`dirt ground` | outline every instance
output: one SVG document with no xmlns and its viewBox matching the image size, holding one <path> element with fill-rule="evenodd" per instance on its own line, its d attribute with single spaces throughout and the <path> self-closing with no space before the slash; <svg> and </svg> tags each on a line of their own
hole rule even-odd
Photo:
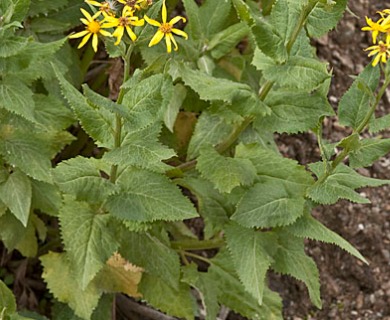
<svg viewBox="0 0 390 320">
<path fill-rule="evenodd" d="M 368 320 L 390 320 L 390 208 L 389 185 L 381 188 L 362 190 L 372 202 L 370 205 L 358 205 L 343 201 L 331 207 L 320 207 L 316 209 L 314 215 L 327 226 L 342 236 L 355 246 L 369 262 L 367 266 L 336 247 L 315 242 L 307 242 L 307 251 L 315 260 L 320 270 L 323 310 L 318 310 L 311 305 L 304 285 L 290 278 L 273 275 L 269 279 L 282 295 L 284 302 L 284 313 L 285 319 L 297 320 L 301 319 Z M 359 31 L 365 24 L 364 16 L 374 17 L 376 12 L 390 7 L 390 1 L 349 0 L 348 4 L 351 12 L 347 12 L 335 31 L 315 42 L 320 58 L 329 62 L 334 74 L 329 99 L 335 106 L 352 81 L 350 75 L 357 75 L 369 61 L 363 49 L 370 45 L 370 33 Z M 302 163 L 309 162 L 319 158 L 314 136 L 307 134 L 299 136 L 279 137 L 282 151 L 289 157 L 298 159 Z M 362 174 L 377 178 L 390 179 L 390 154 L 388 156 L 371 167 L 360 170 Z M 329 119 L 324 130 L 325 138 L 337 142 L 348 133 L 333 119 Z M 390 113 L 390 88 L 384 98 L 379 113 Z M 384 136 L 390 137 L 390 131 L 380 133 Z"/>
</svg>

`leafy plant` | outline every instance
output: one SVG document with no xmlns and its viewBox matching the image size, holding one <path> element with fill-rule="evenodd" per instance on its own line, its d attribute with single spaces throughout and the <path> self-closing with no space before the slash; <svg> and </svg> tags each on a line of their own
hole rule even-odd
<svg viewBox="0 0 390 320">
<path fill-rule="evenodd" d="M 82 50 L 77 55 L 61 33 L 77 29 L 80 1 L 5 0 L 0 5 L 0 93 L 0 237 L 8 250 L 16 249 L 26 257 L 38 256 L 44 269 L 42 275 L 54 300 L 53 319 L 109 319 L 115 293 L 122 292 L 176 317 L 193 320 L 202 308 L 207 320 L 215 319 L 222 304 L 250 319 L 282 319 L 282 303 L 278 294 L 270 290 L 267 280 L 268 271 L 286 274 L 304 282 L 314 305 L 321 308 L 319 276 L 315 262 L 304 251 L 305 238 L 335 244 L 366 263 L 364 257 L 346 241 L 312 217 L 311 210 L 321 204 L 332 204 L 343 198 L 358 203 L 370 202 L 355 190 L 367 186 L 379 186 L 390 182 L 362 176 L 355 169 L 370 165 L 390 151 L 389 139 L 360 137 L 367 127 L 374 133 L 389 127 L 388 116 L 376 119 L 374 113 L 390 81 L 389 68 L 384 64 L 388 55 L 382 53 L 359 75 L 340 101 L 337 113 L 340 123 L 352 129 L 352 133 L 340 141 L 326 142 L 322 137 L 323 118 L 336 115 L 327 98 L 331 77 L 328 65 L 317 58 L 310 44 L 310 37 L 320 37 L 336 26 L 346 7 L 346 0 L 266 1 L 257 2 L 249 0 L 205 1 L 199 6 L 192 0 L 183 0 L 186 17 L 178 16 L 169 19 L 167 9 L 176 7 L 176 1 L 122 1 L 118 3 L 89 1 L 82 5 L 84 29 L 70 35 Z M 316 133 L 322 160 L 305 166 L 281 155 L 273 138 L 274 133 L 300 133 L 309 131 Z M 96 51 L 106 60 L 103 45 L 110 61 L 124 68 L 120 75 L 112 68 L 108 79 L 103 75 L 80 86 Z M 0 319 L 22 319 L 10 290 L 0 281 Z M 88 146 L 96 152 L 84 154 L 76 146 L 83 136 L 94 141 Z M 192 222 L 200 217 L 204 224 L 202 231 L 193 232 Z M 68 128 L 78 124 L 82 127 L 77 142 Z M 49 227 L 51 221 L 59 221 L 59 229 Z M 383 10 L 381 24 L 390 13 Z M 185 31 L 175 28 L 186 21 Z M 196 303 L 195 291 L 202 302 Z"/>
</svg>

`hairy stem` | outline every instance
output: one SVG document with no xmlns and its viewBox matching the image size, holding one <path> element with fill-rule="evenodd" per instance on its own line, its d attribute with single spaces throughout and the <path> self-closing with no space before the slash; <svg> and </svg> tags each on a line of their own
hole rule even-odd
<svg viewBox="0 0 390 320">
<path fill-rule="evenodd" d="M 115 126 L 114 145 L 114 149 L 121 147 L 122 137 L 122 117 L 116 113 L 115 118 Z M 124 69 L 123 80 L 122 84 L 128 80 L 130 72 L 130 62 L 131 56 L 133 49 L 133 45 L 130 45 L 126 53 L 125 57 L 122 57 L 124 62 Z M 112 165 L 110 175 L 110 182 L 115 183 L 117 177 L 118 165 Z M 125 90 L 122 86 L 118 95 L 117 103 L 120 104 L 122 103 L 125 94 Z"/>
</svg>

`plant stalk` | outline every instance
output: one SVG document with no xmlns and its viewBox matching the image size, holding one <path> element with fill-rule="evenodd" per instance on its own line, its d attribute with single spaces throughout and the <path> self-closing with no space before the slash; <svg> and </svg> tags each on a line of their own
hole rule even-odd
<svg viewBox="0 0 390 320">
<path fill-rule="evenodd" d="M 171 247 L 175 250 L 201 250 L 214 249 L 222 247 L 225 243 L 223 239 L 219 238 L 215 238 L 217 239 L 203 240 L 192 240 L 172 241 L 171 243 Z"/>
<path fill-rule="evenodd" d="M 115 118 L 115 126 L 114 145 L 114 149 L 121 147 L 122 137 L 122 117 L 116 113 Z M 131 56 L 133 49 L 133 45 L 131 44 L 128 49 L 125 56 L 126 57 L 122 57 L 124 64 L 123 84 L 128 80 L 130 73 L 130 64 Z M 110 180 L 113 183 L 115 183 L 117 178 L 118 165 L 111 165 Z M 122 86 L 118 95 L 117 103 L 120 104 L 122 103 L 125 94 L 125 90 Z"/>
</svg>

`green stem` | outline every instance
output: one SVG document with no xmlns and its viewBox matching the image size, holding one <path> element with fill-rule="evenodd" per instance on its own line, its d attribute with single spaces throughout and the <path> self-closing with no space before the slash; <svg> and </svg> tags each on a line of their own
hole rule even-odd
<svg viewBox="0 0 390 320">
<path fill-rule="evenodd" d="M 235 142 L 238 138 L 241 133 L 251 124 L 255 117 L 246 117 L 244 121 L 237 127 L 234 130 L 223 142 L 216 146 L 216 150 L 220 153 L 222 153 L 229 149 Z M 316 5 L 318 1 L 310 1 L 306 8 L 302 11 L 298 22 L 286 47 L 287 51 L 289 54 L 295 42 L 306 22 L 307 18 L 312 10 Z M 259 91 L 259 99 L 263 102 L 274 85 L 274 81 L 266 81 Z M 177 167 L 183 171 L 188 171 L 192 169 L 196 166 L 196 160 L 192 160 Z"/>
<path fill-rule="evenodd" d="M 222 247 L 225 243 L 223 239 L 217 238 L 216 239 L 204 240 L 192 240 L 172 241 L 171 243 L 171 247 L 175 250 L 203 250 L 214 249 Z"/>
<path fill-rule="evenodd" d="M 206 262 L 206 263 L 211 265 L 213 263 L 210 260 L 210 259 L 202 257 L 202 256 L 188 252 L 183 252 L 184 255 L 194 258 L 201 261 Z"/>
<path fill-rule="evenodd" d="M 386 90 L 386 89 L 390 84 L 390 79 L 386 76 L 385 75 L 385 80 L 383 84 L 379 90 L 375 98 L 375 100 L 372 104 L 364 119 L 363 120 L 356 130 L 353 131 L 350 136 L 354 134 L 359 134 L 366 128 L 381 100 Z M 350 151 L 349 149 L 345 149 L 333 160 L 331 170 L 324 175 L 319 181 L 321 182 L 325 180 L 329 175 L 333 173 L 333 172 L 341 162 L 343 162 L 348 155 L 349 155 Z"/>
<path fill-rule="evenodd" d="M 309 1 L 309 4 L 303 9 L 299 18 L 299 20 L 295 27 L 295 28 L 292 33 L 291 37 L 286 46 L 287 53 L 289 54 L 292 48 L 302 29 L 306 23 L 306 21 L 309 15 L 316 5 L 317 5 L 318 1 Z"/>
<path fill-rule="evenodd" d="M 390 83 L 390 79 L 388 79 L 386 78 L 376 97 L 375 101 L 372 105 L 369 111 L 366 115 L 362 122 L 359 126 L 354 133 L 356 133 L 360 134 L 368 124 L 372 117 L 379 103 L 385 92 Z"/>
<path fill-rule="evenodd" d="M 122 137 L 122 117 L 116 113 L 115 120 L 115 126 L 114 145 L 114 149 L 121 147 Z M 130 73 L 130 62 L 131 56 L 133 49 L 133 45 L 130 45 L 126 53 L 125 57 L 122 57 L 124 62 L 124 71 L 123 80 L 122 84 L 128 80 Z M 110 175 L 110 181 L 114 184 L 117 178 L 118 165 L 112 165 Z M 118 95 L 117 103 L 120 104 L 122 103 L 125 94 L 125 90 L 122 86 Z"/>
</svg>

